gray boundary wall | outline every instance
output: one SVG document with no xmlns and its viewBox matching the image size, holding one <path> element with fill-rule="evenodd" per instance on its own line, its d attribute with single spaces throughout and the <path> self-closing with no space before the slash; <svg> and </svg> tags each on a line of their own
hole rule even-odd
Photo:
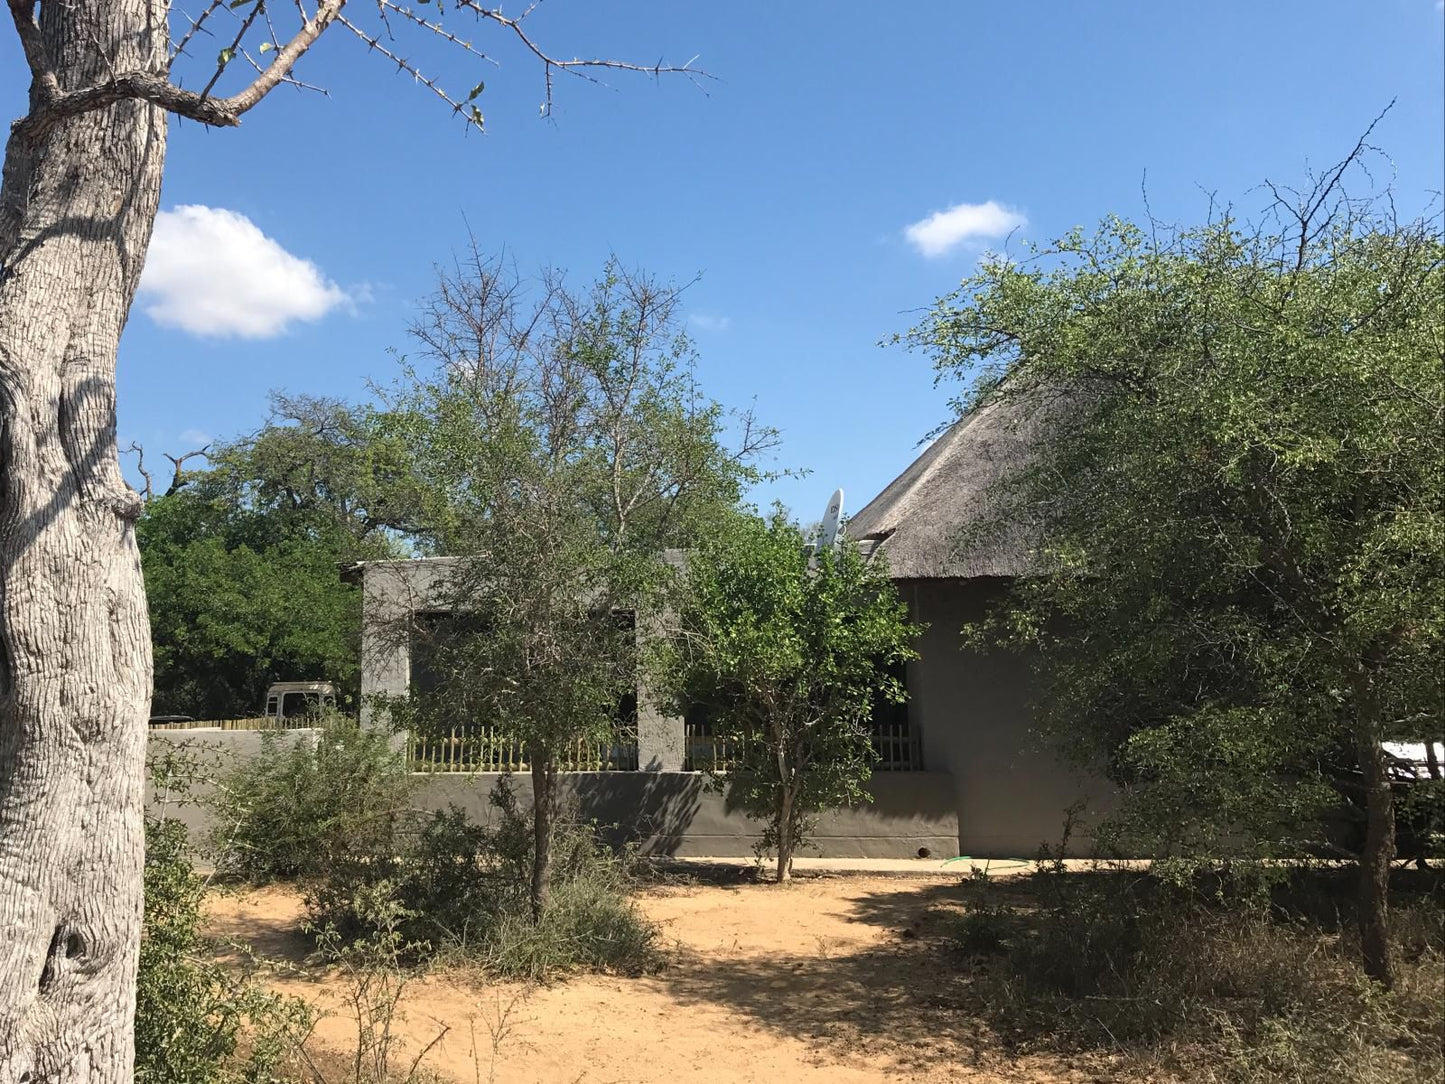
<svg viewBox="0 0 1445 1084">
<path fill-rule="evenodd" d="M 564 773 L 560 776 L 563 804 L 579 819 L 596 822 L 609 842 L 637 845 L 641 853 L 660 856 L 749 857 L 759 827 L 732 804 L 726 794 L 708 788 L 706 775 L 688 772 L 620 771 Z M 914 857 L 925 847 L 933 857 L 946 858 L 958 855 L 958 829 L 951 778 L 944 772 L 875 773 L 870 784 L 873 802 L 821 815 L 815 833 L 816 853 L 824 857 Z M 261 732 L 198 729 L 150 733 L 148 752 L 155 756 L 170 747 L 188 750 L 212 770 L 256 755 L 262 749 Z M 456 804 L 478 823 L 489 824 L 495 814 L 488 797 L 503 776 L 499 773 L 455 774 L 422 774 L 416 799 L 420 808 L 439 811 Z M 212 822 L 202 805 L 167 805 L 167 815 L 176 817 L 195 833 L 207 832 Z M 523 805 L 531 806 L 531 778 L 525 774 L 508 777 Z M 283 732 L 282 742 L 315 742 L 317 730 Z M 160 808 L 165 796 L 148 791 L 147 802 L 153 812 Z M 203 799 L 206 789 L 198 787 L 191 797 Z"/>
</svg>

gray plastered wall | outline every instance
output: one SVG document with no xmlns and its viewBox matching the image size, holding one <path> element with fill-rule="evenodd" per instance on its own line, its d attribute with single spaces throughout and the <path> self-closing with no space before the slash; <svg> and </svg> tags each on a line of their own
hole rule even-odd
<svg viewBox="0 0 1445 1084">
<path fill-rule="evenodd" d="M 951 776 L 959 825 L 959 853 L 979 857 L 1034 857 L 1042 844 L 1059 845 L 1068 808 L 1081 800 L 1086 804 L 1070 852 L 1086 854 L 1090 845 L 1089 821 L 1110 807 L 1113 791 L 1101 776 L 1066 764 L 1052 745 L 1036 730 L 1031 703 L 1035 681 L 1029 657 L 1001 650 L 984 653 L 962 649 L 960 638 L 963 623 L 982 616 L 988 601 L 1006 588 L 1005 579 L 912 579 L 896 581 L 914 619 L 928 625 L 917 646 L 921 657 L 908 665 L 910 724 L 920 736 L 924 767 Z"/>
<path fill-rule="evenodd" d="M 598 825 L 604 837 L 616 843 L 635 845 L 642 854 L 659 856 L 748 857 L 760 828 L 700 773 L 650 771 L 566 772 L 561 776 L 562 804 L 571 816 Z M 949 777 L 944 773 L 875 773 L 870 788 L 874 801 L 820 815 L 813 837 L 815 847 L 801 853 L 840 858 L 908 858 L 924 850 L 937 859 L 956 856 L 958 832 Z M 497 813 L 488 800 L 492 789 L 506 777 L 526 809 L 531 801 L 531 779 L 526 773 L 505 777 L 499 773 L 418 773 L 415 800 L 421 810 L 464 809 L 473 821 L 486 826 Z M 152 731 L 147 753 L 154 757 L 176 747 L 190 752 L 209 776 L 256 755 L 266 747 L 261 732 L 198 729 L 185 731 Z M 182 804 L 149 788 L 146 802 L 152 815 L 164 815 L 181 821 L 200 841 L 214 824 L 204 802 L 211 785 L 197 785 Z M 282 744 L 318 741 L 318 730 L 274 732 L 270 741 Z"/>
</svg>

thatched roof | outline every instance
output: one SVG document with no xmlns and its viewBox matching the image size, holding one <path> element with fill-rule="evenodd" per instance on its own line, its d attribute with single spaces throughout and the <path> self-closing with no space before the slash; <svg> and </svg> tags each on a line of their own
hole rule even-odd
<svg viewBox="0 0 1445 1084">
<path fill-rule="evenodd" d="M 893 579 L 996 577 L 1021 575 L 1031 570 L 1033 548 L 1026 525 L 1015 523 L 1001 529 L 978 530 L 987 520 L 992 485 L 1027 458 L 1028 450 L 1042 429 L 1048 410 L 1019 399 L 1005 398 L 980 407 L 965 415 L 932 443 L 899 477 L 847 522 L 847 534 L 856 541 L 872 540 L 886 556 Z"/>
</svg>

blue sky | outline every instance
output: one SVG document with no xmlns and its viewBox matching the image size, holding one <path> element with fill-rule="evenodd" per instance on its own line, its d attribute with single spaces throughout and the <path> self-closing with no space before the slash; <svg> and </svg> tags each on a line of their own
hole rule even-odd
<svg viewBox="0 0 1445 1084">
<path fill-rule="evenodd" d="M 166 218 L 165 257 L 133 314 L 120 351 L 120 434 L 156 454 L 257 427 L 270 389 L 364 397 L 368 379 L 388 380 L 414 306 L 470 228 L 486 250 L 507 249 L 523 268 L 550 263 L 584 284 L 610 254 L 668 278 L 702 278 L 686 295 L 705 388 L 727 404 L 749 404 L 785 434 L 780 463 L 814 471 L 758 492 L 813 520 L 839 484 L 854 512 L 917 454 L 917 441 L 947 416 L 947 389 L 935 389 L 927 358 L 876 345 L 971 270 L 990 230 L 1039 241 L 1112 212 L 1140 215 L 1142 177 L 1159 218 L 1197 221 L 1212 190 L 1247 207 L 1261 178 L 1292 180 L 1338 159 L 1391 98 L 1398 102 L 1375 135 L 1392 160 L 1398 204 L 1415 212 L 1445 185 L 1445 20 L 1438 0 L 1239 3 L 721 3 L 546 0 L 527 25 L 553 52 L 696 63 L 717 77 L 699 89 L 685 80 L 609 74 L 605 88 L 558 76 L 552 119 L 540 119 L 542 70 L 494 29 L 465 32 L 501 62 L 492 69 L 426 38 L 403 34 L 402 52 L 458 94 L 483 78 L 488 134 L 471 133 L 412 81 L 335 27 L 298 72 L 329 97 L 282 88 L 232 132 L 174 127 L 162 208 L 205 207 Z M 0 99 L 18 114 L 26 94 L 17 45 L 0 37 Z M 976 205 L 909 237 L 907 227 L 961 204 Z"/>
</svg>

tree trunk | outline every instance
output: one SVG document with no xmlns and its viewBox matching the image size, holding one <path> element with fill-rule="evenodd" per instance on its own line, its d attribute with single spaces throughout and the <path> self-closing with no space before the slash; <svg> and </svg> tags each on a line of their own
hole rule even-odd
<svg viewBox="0 0 1445 1084">
<path fill-rule="evenodd" d="M 795 843 L 794 836 L 793 813 L 794 796 L 791 784 L 785 781 L 779 785 L 777 808 L 777 861 L 776 882 L 781 884 L 790 882 Z"/>
<path fill-rule="evenodd" d="M 33 138 L 16 129 L 7 144 L 0 194 L 0 928 L 0 1081 L 120 1083 L 131 1080 L 136 969 L 142 914 L 144 756 L 152 653 L 134 526 L 141 504 L 120 476 L 115 437 L 115 363 L 117 346 L 142 267 L 158 202 L 166 139 L 166 117 L 154 106 L 127 101 L 66 120 Z M 63 92 L 93 84 L 114 70 L 164 70 L 166 10 L 157 0 L 84 0 L 41 7 L 41 36 Z"/>
<path fill-rule="evenodd" d="M 1393 798 L 1382 748 L 1379 703 L 1370 676 L 1362 670 L 1355 681 L 1356 701 L 1355 741 L 1357 758 L 1363 775 L 1366 810 L 1366 832 L 1364 846 L 1360 856 L 1357 907 L 1363 966 L 1367 975 L 1388 989 L 1393 986 L 1394 976 L 1389 947 L 1388 896 L 1390 865 L 1395 853 L 1395 821 Z"/>
<path fill-rule="evenodd" d="M 530 754 L 533 789 L 534 831 L 534 850 L 531 889 L 531 907 L 534 922 L 540 921 L 548 903 L 550 891 L 550 871 L 552 838 L 556 804 L 556 767 L 550 751 L 534 748 Z"/>
</svg>

